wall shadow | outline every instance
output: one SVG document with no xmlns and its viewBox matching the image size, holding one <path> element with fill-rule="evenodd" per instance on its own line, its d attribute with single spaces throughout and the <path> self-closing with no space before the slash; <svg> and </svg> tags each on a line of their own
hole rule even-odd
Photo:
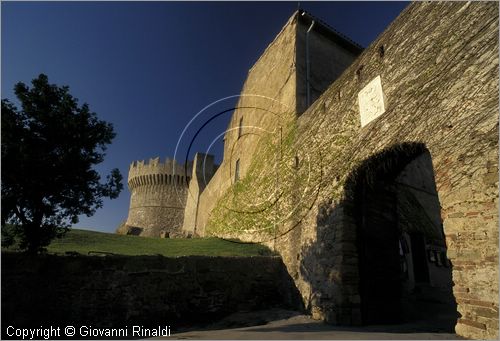
<svg viewBox="0 0 500 341">
<path fill-rule="evenodd" d="M 193 256 L 170 258 L 159 256 L 63 256 L 50 254 L 30 256 L 23 253 L 3 252 L 2 260 L 2 338 L 7 338 L 5 327 L 11 325 L 20 328 L 38 328 L 42 326 L 91 326 L 95 328 L 124 328 L 136 325 L 153 328 L 170 325 L 172 331 L 210 323 L 236 312 L 279 308 L 292 309 L 301 298 L 280 257 L 215 257 Z"/>
<path fill-rule="evenodd" d="M 458 316 L 457 305 L 452 292 L 451 262 L 446 258 L 446 245 L 441 218 L 439 201 L 436 189 L 431 155 L 423 143 L 404 143 L 391 146 L 361 162 L 347 177 L 342 200 L 335 202 L 325 202 L 320 205 L 317 217 L 317 242 L 302 249 L 303 256 L 300 266 L 301 275 L 311 286 L 310 308 L 319 310 L 319 315 L 328 322 L 341 325 L 414 324 L 419 331 L 440 331 L 453 332 Z"/>
</svg>

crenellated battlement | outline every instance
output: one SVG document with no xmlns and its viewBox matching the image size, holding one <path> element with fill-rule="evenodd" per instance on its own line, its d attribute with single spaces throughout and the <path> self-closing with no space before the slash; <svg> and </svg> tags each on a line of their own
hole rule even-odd
<svg viewBox="0 0 500 341">
<path fill-rule="evenodd" d="M 161 162 L 159 157 L 152 158 L 147 161 L 144 160 L 132 162 L 129 168 L 128 181 L 128 186 L 131 191 L 136 188 L 141 186 L 164 185 L 188 186 L 191 176 L 193 164 L 192 160 L 187 162 L 187 168 L 182 164 L 178 163 L 175 159 L 166 158 L 165 162 Z"/>
</svg>

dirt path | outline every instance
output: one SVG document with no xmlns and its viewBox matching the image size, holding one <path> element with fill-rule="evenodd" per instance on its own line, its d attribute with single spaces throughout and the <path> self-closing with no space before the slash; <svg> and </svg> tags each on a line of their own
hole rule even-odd
<svg viewBox="0 0 500 341">
<path fill-rule="evenodd" d="M 247 321 L 241 316 L 226 319 L 216 324 L 202 330 L 192 330 L 174 334 L 169 338 L 180 339 L 265 339 L 271 340 L 280 339 L 313 340 L 336 339 L 418 339 L 422 340 L 431 339 L 461 339 L 456 335 L 452 333 L 440 332 L 437 328 L 425 323 L 378 326 L 350 327 L 343 327 L 328 325 L 304 315 L 300 315 L 295 312 L 273 311 L 271 312 L 262 312 L 257 319 L 255 313 L 246 317 Z M 249 319 L 255 321 L 260 319 L 261 323 L 265 323 L 268 318 L 279 318 L 265 324 L 256 326 L 233 328 L 227 328 L 227 324 L 235 326 L 250 323 Z"/>
</svg>

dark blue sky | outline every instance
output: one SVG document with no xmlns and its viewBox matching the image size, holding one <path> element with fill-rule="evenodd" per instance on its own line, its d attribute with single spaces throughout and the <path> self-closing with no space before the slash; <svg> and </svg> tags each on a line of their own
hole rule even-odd
<svg viewBox="0 0 500 341">
<path fill-rule="evenodd" d="M 82 103 L 86 102 L 99 117 L 114 124 L 117 136 L 107 152 L 106 161 L 97 168 L 104 173 L 117 166 L 126 179 L 130 162 L 157 156 L 163 158 L 173 155 L 180 134 L 191 118 L 208 104 L 225 97 L 239 94 L 248 71 L 267 46 L 273 39 L 297 7 L 298 2 L 18 2 L 1 2 L 1 97 L 14 100 L 12 88 L 17 81 L 28 83 L 40 73 L 48 74 L 50 82 L 70 86 L 70 92 Z M 397 16 L 408 2 L 301 2 L 300 6 L 364 47 L 369 45 Z M 117 200 L 105 201 L 103 208 L 90 218 L 83 217 L 76 226 L 111 232 L 128 216 L 129 192 L 126 188 Z M 214 137 L 225 130 L 230 112 L 211 122 L 194 145 L 193 150 L 205 151 Z M 234 106 L 235 98 L 220 103 L 206 112 L 207 117 Z M 179 160 L 184 159 L 188 140 L 182 140 Z M 203 122 L 203 118 L 192 126 L 187 135 L 192 135 Z M 219 141 L 214 150 L 220 161 L 222 145 Z"/>
</svg>

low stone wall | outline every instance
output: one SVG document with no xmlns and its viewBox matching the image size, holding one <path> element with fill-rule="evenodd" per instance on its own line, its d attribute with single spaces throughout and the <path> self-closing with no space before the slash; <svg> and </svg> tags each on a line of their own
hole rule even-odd
<svg viewBox="0 0 500 341">
<path fill-rule="evenodd" d="M 99 328 L 122 328 L 133 325 L 156 327 L 169 324 L 174 332 L 178 328 L 211 321 L 237 311 L 246 311 L 272 307 L 293 307 L 295 302 L 299 302 L 296 290 L 279 257 L 210 257 L 196 256 L 173 258 L 158 256 L 67 256 L 47 255 L 32 257 L 18 253 L 2 253 L 2 335 L 5 336 L 6 328 L 11 325 L 17 328 L 48 326 L 84 325 Z"/>
</svg>

